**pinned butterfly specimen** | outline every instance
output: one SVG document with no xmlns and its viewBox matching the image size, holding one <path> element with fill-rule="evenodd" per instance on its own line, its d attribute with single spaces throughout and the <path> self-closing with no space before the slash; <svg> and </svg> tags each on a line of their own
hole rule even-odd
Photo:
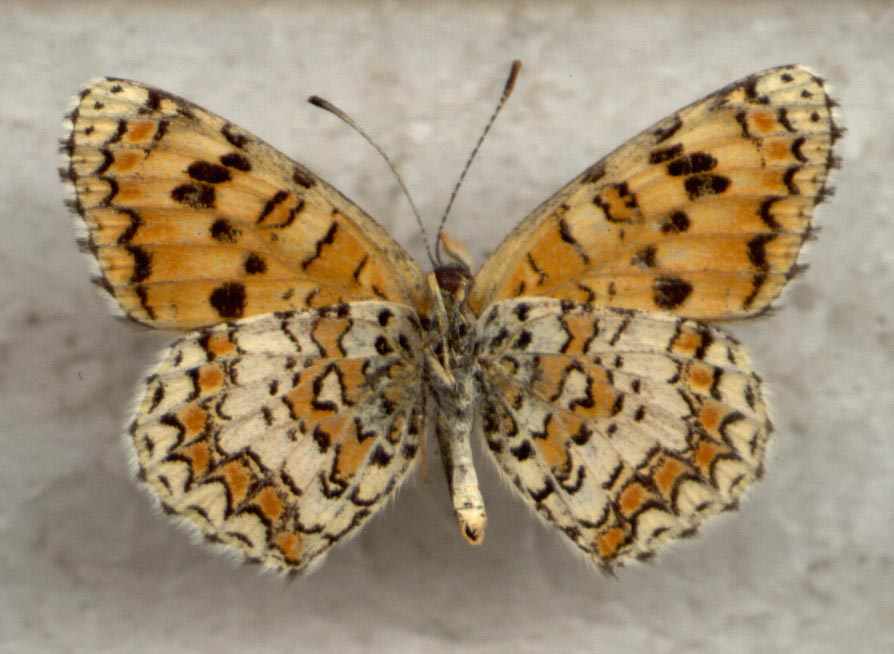
<svg viewBox="0 0 894 654">
<path fill-rule="evenodd" d="M 475 274 L 461 246 L 441 236 L 435 268 L 428 276 L 366 212 L 304 167 L 244 130 L 186 100 L 137 82 L 110 78 L 94 81 L 73 100 L 62 149 L 71 205 L 82 220 L 81 245 L 97 264 L 97 281 L 127 317 L 147 327 L 182 331 L 145 382 L 129 432 L 139 481 L 151 490 L 165 512 L 186 521 L 210 541 L 274 570 L 298 574 L 322 560 L 332 545 L 352 535 L 392 497 L 417 463 L 428 427 L 436 433 L 461 534 L 472 545 L 482 542 L 487 520 L 471 456 L 471 440 L 482 434 L 493 462 L 523 500 L 593 562 L 607 568 L 653 555 L 665 542 L 692 534 L 707 517 L 733 508 L 760 475 L 771 430 L 761 382 L 736 339 L 711 323 L 755 316 L 766 310 L 795 273 L 815 205 L 825 198 L 834 142 L 842 135 L 822 79 L 801 66 L 785 66 L 748 76 L 665 118 L 584 171 L 522 221 Z M 504 100 L 519 72 L 515 63 Z"/>
</svg>

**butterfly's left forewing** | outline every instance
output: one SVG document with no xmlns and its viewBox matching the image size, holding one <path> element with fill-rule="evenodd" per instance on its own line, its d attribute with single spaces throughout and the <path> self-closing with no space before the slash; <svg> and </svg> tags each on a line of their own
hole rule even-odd
<svg viewBox="0 0 894 654">
<path fill-rule="evenodd" d="M 82 245 L 100 269 L 97 280 L 129 318 L 151 327 L 189 329 L 266 313 L 365 300 L 387 300 L 418 307 L 426 303 L 427 291 L 422 273 L 403 249 L 366 213 L 309 170 L 229 121 L 174 95 L 135 81 L 108 78 L 95 81 L 76 97 L 66 122 L 67 133 L 62 144 L 63 176 L 72 192 L 71 203 L 83 221 Z"/>
</svg>

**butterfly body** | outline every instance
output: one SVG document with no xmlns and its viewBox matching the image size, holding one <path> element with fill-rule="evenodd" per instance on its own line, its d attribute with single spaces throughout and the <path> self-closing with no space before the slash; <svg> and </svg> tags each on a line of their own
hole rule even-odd
<svg viewBox="0 0 894 654">
<path fill-rule="evenodd" d="M 760 475 L 772 428 L 760 379 L 737 340 L 711 322 L 754 316 L 765 310 L 795 273 L 800 246 L 809 235 L 813 207 L 828 195 L 827 172 L 836 165 L 832 144 L 841 136 L 823 80 L 800 66 L 785 66 L 749 76 L 667 117 L 586 170 L 538 208 L 513 231 L 476 274 L 458 246 L 444 241 L 450 260 L 427 276 L 371 217 L 312 172 L 232 123 L 180 98 L 141 83 L 109 78 L 94 81 L 75 98 L 67 119 L 62 173 L 81 224 L 80 243 L 96 265 L 97 281 L 126 316 L 146 326 L 183 332 L 145 381 L 127 437 L 137 477 L 164 509 L 225 550 L 274 570 L 300 574 L 319 563 L 334 544 L 354 535 L 412 473 L 428 427 L 435 431 L 461 532 L 468 543 L 481 543 L 487 520 L 472 457 L 472 440 L 482 433 L 488 454 L 518 495 L 592 562 L 607 568 L 653 555 L 666 541 L 691 535 L 708 516 L 732 509 Z"/>
</svg>

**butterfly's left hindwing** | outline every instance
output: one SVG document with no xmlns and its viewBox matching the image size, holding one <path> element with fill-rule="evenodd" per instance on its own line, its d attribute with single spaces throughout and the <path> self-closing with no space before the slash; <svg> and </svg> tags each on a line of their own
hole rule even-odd
<svg viewBox="0 0 894 654">
<path fill-rule="evenodd" d="M 210 542 L 229 546 L 249 560 L 273 569 L 300 573 L 323 558 L 333 544 L 349 536 L 378 510 L 409 474 L 423 433 L 419 326 L 413 313 L 399 304 L 367 302 L 328 308 L 262 316 L 199 330 L 181 338 L 165 353 L 157 370 L 150 376 L 130 432 L 140 480 L 152 490 L 166 512 L 184 519 Z"/>
<path fill-rule="evenodd" d="M 482 423 L 489 449 L 501 470 L 525 500 L 546 521 L 555 526 L 594 561 L 610 566 L 633 557 L 649 558 L 664 541 L 692 533 L 707 516 L 735 507 L 740 496 L 762 473 L 764 455 L 771 428 L 759 382 L 738 342 L 721 330 L 664 313 L 649 313 L 590 306 L 550 299 L 526 298 L 501 302 L 489 308 L 480 320 L 480 360 L 484 373 Z"/>
</svg>

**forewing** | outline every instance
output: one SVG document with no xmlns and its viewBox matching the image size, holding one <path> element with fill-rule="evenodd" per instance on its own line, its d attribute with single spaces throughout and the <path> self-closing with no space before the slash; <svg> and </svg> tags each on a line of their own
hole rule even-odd
<svg viewBox="0 0 894 654">
<path fill-rule="evenodd" d="M 483 427 L 489 448 L 499 467 L 530 506 L 596 562 L 610 567 L 631 558 L 648 558 L 667 540 L 692 534 L 706 517 L 736 507 L 739 497 L 762 474 L 763 460 L 771 428 L 760 384 L 738 342 L 719 329 L 664 313 L 612 309 L 549 299 L 524 299 L 497 303 L 480 319 L 481 363 L 484 369 Z"/>
<path fill-rule="evenodd" d="M 739 318 L 759 313 L 775 299 L 795 271 L 798 252 L 809 232 L 813 207 L 826 196 L 828 170 L 836 164 L 831 148 L 842 132 L 833 119 L 833 104 L 821 79 L 802 66 L 786 66 L 751 75 L 671 115 L 628 142 L 577 177 L 523 221 L 485 263 L 470 295 L 470 304 L 479 315 L 490 303 L 521 296 L 544 296 L 622 308 L 669 311 L 687 317 L 714 320 Z"/>
<path fill-rule="evenodd" d="M 367 300 L 387 300 L 419 307 L 427 293 L 419 266 L 367 214 L 314 174 L 254 136 L 211 113 L 180 98 L 134 81 L 100 79 L 81 92 L 66 120 L 67 135 L 62 144 L 63 174 L 73 191 L 70 201 L 86 226 L 81 244 L 99 263 L 98 281 L 114 298 L 128 317 L 152 327 L 187 329 L 273 312 Z"/>
<path fill-rule="evenodd" d="M 140 479 L 158 499 L 165 512 L 184 519 L 210 541 L 265 567 L 280 571 L 301 572 L 322 559 L 333 544 L 349 536 L 372 516 L 408 475 L 418 449 L 423 420 L 419 326 L 414 314 L 401 304 L 366 302 L 320 309 L 267 315 L 217 325 L 187 334 L 166 351 L 158 369 L 148 377 L 130 432 Z"/>
</svg>

